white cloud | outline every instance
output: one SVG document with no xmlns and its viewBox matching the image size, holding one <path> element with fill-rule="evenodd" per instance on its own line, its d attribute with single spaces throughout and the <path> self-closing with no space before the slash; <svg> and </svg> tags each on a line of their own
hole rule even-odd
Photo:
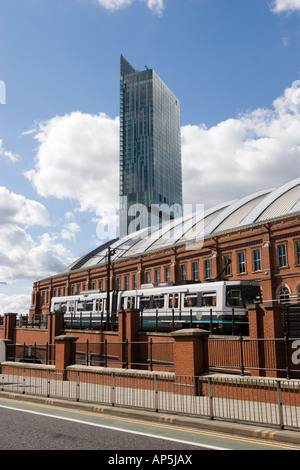
<svg viewBox="0 0 300 470">
<path fill-rule="evenodd" d="M 289 12 L 300 11 L 300 0 L 274 0 L 274 2 L 272 8 L 275 13 Z"/>
<path fill-rule="evenodd" d="M 74 220 L 74 213 L 70 211 L 68 211 L 63 215 L 65 215 L 65 219 L 69 222 Z"/>
<path fill-rule="evenodd" d="M 97 0 L 98 4 L 109 10 L 114 11 L 124 7 L 128 6 L 132 4 L 132 0 Z"/>
<path fill-rule="evenodd" d="M 58 237 L 47 233 L 44 234 L 35 241 L 32 236 L 19 226 L 6 224 L 8 225 L 0 225 L 0 279 L 9 282 L 17 280 L 34 280 L 44 278 L 62 270 L 66 263 L 70 263 L 72 259 L 69 252 L 62 244 L 57 241 Z"/>
<path fill-rule="evenodd" d="M 31 301 L 31 296 L 24 294 L 16 294 L 10 295 L 0 294 L 0 315 L 3 315 L 5 313 L 18 313 L 24 315 L 28 315 Z"/>
<path fill-rule="evenodd" d="M 208 128 L 204 124 L 184 126 L 182 132 L 183 183 L 185 203 L 203 204 L 207 207 L 224 201 L 238 198 L 260 189 L 279 185 L 294 178 L 300 171 L 300 88 L 292 86 L 286 89 L 281 97 L 275 100 L 271 109 L 256 109 Z M 105 224 L 111 225 L 115 234 L 118 203 L 119 160 L 119 120 L 110 118 L 104 114 L 97 116 L 77 112 L 69 115 L 54 118 L 40 125 L 40 130 L 35 137 L 39 143 L 37 151 L 35 168 L 27 174 L 40 195 L 47 197 L 68 198 L 78 201 L 81 211 L 90 211 L 94 214 L 91 220 L 99 222 L 97 226 L 98 239 L 110 228 Z M 63 232 L 63 237 L 71 239 L 79 229 L 76 225 L 69 225 L 68 230 Z M 69 213 L 66 223 L 74 222 Z"/>
<path fill-rule="evenodd" d="M 62 244 L 58 242 L 58 235 L 45 233 L 35 241 L 27 231 L 28 227 L 37 226 L 46 227 L 50 225 L 49 219 L 49 215 L 45 207 L 37 201 L 26 199 L 25 196 L 16 194 L 4 187 L 0 187 L 0 280 L 8 282 L 24 279 L 33 280 L 51 275 L 59 271 L 68 263 L 72 261 L 72 257 Z M 75 226 L 66 227 L 70 233 L 75 233 Z"/>
<path fill-rule="evenodd" d="M 120 9 L 131 5 L 137 0 L 97 0 L 98 4 L 111 11 L 119 10 Z M 145 2 L 147 6 L 151 11 L 159 16 L 163 13 L 164 7 L 164 0 L 139 0 Z"/>
<path fill-rule="evenodd" d="M 3 145 L 3 140 L 0 139 L 0 157 L 2 157 L 14 163 L 19 160 L 20 160 L 20 156 L 11 152 L 6 150 Z"/>
<path fill-rule="evenodd" d="M 100 216 L 103 205 L 112 204 L 118 206 L 119 178 L 119 118 L 111 119 L 106 114 L 94 115 L 84 114 L 80 112 L 74 112 L 68 115 L 58 116 L 39 125 L 39 132 L 34 136 L 39 144 L 36 156 L 35 168 L 29 171 L 25 175 L 32 183 L 39 195 L 46 197 L 53 196 L 59 199 L 72 199 L 78 201 L 80 210 L 85 211 L 92 211 Z"/>
<path fill-rule="evenodd" d="M 61 234 L 61 238 L 63 239 L 72 240 L 70 239 L 74 240 L 76 236 L 76 233 L 80 232 L 80 228 L 78 224 L 74 222 L 73 222 L 66 224 L 63 228 Z"/>
<path fill-rule="evenodd" d="M 165 7 L 164 4 L 164 0 L 148 0 L 147 3 L 148 8 L 152 11 L 159 16 L 161 16 L 163 12 Z"/>
<path fill-rule="evenodd" d="M 300 104 L 299 89 L 293 88 L 287 88 L 283 95 L 274 101 L 272 109 L 259 109 L 245 113 L 234 119 L 228 119 L 208 129 L 205 125 L 183 126 L 182 133 L 183 176 L 184 203 L 204 203 L 206 207 L 228 200 L 239 198 L 260 189 L 276 186 L 293 179 L 300 173 Z"/>
<path fill-rule="evenodd" d="M 1 225 L 6 224 L 19 224 L 27 226 L 37 225 L 44 226 L 49 225 L 49 215 L 45 207 L 41 204 L 39 202 L 27 199 L 23 195 L 19 195 L 9 191 L 6 187 L 0 187 L 0 221 Z"/>
</svg>

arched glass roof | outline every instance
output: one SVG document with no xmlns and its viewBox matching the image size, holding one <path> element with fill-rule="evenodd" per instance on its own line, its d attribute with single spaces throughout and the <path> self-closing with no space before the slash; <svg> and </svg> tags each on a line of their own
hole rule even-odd
<svg viewBox="0 0 300 470">
<path fill-rule="evenodd" d="M 154 227 L 144 229 L 120 239 L 113 240 L 99 247 L 72 263 L 63 273 L 72 272 L 82 269 L 86 269 L 105 263 L 108 247 L 115 250 L 115 254 L 111 257 L 111 261 L 137 256 L 150 252 L 161 250 L 171 246 L 186 245 L 191 249 L 195 246 L 199 248 L 203 239 L 220 233 L 234 230 L 271 220 L 292 215 L 293 213 L 300 212 L 300 177 L 280 187 L 260 191 L 243 198 L 218 205 L 206 210 L 188 214 L 183 217 L 169 221 Z"/>
</svg>

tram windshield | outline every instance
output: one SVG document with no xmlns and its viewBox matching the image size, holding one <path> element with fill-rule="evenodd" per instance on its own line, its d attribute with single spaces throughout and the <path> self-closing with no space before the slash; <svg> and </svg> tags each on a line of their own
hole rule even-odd
<svg viewBox="0 0 300 470">
<path fill-rule="evenodd" d="M 261 302 L 261 292 L 259 286 L 245 285 L 241 285 L 237 286 L 228 286 L 226 292 L 226 302 L 227 306 L 232 307 L 241 307 L 246 308 L 250 304 L 255 304 Z"/>
<path fill-rule="evenodd" d="M 67 303 L 65 302 L 61 303 L 54 303 L 54 310 L 52 311 L 56 312 L 65 313 L 67 310 Z"/>
</svg>

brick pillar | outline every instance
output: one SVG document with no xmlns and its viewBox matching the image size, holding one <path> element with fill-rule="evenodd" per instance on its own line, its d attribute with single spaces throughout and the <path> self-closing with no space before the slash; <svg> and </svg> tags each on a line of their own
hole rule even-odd
<svg viewBox="0 0 300 470">
<path fill-rule="evenodd" d="M 259 305 L 248 306 L 249 330 L 249 335 L 251 342 L 251 361 L 250 366 L 254 368 L 250 373 L 254 376 L 265 376 L 265 370 L 264 372 L 265 365 L 264 342 L 259 339 L 264 339 L 264 318 L 265 312 L 263 308 Z"/>
<path fill-rule="evenodd" d="M 4 339 L 7 339 L 12 341 L 13 343 L 15 340 L 15 336 L 16 318 L 17 314 L 15 313 L 7 313 L 5 314 L 4 315 Z"/>
<path fill-rule="evenodd" d="M 249 318 L 249 336 L 253 341 L 257 338 L 261 339 L 257 343 L 253 342 L 252 348 L 252 366 L 256 368 L 252 372 L 253 375 L 257 375 L 275 377 L 280 377 L 284 376 L 284 372 L 276 371 L 272 371 L 264 370 L 270 368 L 275 369 L 284 369 L 283 362 L 282 345 L 280 341 L 276 341 L 276 338 L 283 338 L 282 309 L 277 304 L 269 303 L 248 309 Z"/>
<path fill-rule="evenodd" d="M 206 331 L 198 329 L 182 329 L 172 333 L 174 340 L 174 353 L 175 375 L 193 376 L 194 377 L 200 375 L 205 372 L 206 363 L 206 359 L 208 356 L 208 348 L 207 339 L 210 334 Z"/>
<path fill-rule="evenodd" d="M 125 368 L 128 362 L 128 368 L 135 367 L 130 364 L 136 361 L 136 355 L 137 345 L 132 343 L 138 341 L 139 323 L 139 310 L 131 309 L 125 310 L 127 311 L 122 310 L 118 312 L 118 341 L 123 344 L 121 350 L 119 360 L 123 364 L 122 367 Z"/>
<path fill-rule="evenodd" d="M 126 314 L 124 310 L 119 310 L 118 313 L 118 340 L 119 342 L 123 342 L 125 340 L 126 336 Z"/>
<path fill-rule="evenodd" d="M 49 346 L 48 356 L 50 363 L 55 360 L 55 345 L 54 348 L 55 342 L 55 337 L 57 337 L 61 334 L 62 330 L 62 326 L 63 314 L 58 312 L 54 313 L 52 313 L 48 314 L 47 321 L 47 342 Z"/>
<path fill-rule="evenodd" d="M 138 362 L 137 353 L 137 346 L 136 342 L 138 341 L 139 323 L 139 310 L 132 309 L 130 310 L 126 310 L 126 338 L 128 342 L 127 347 L 127 360 L 129 369 L 136 368 L 132 363 Z"/>
<path fill-rule="evenodd" d="M 265 312 L 264 321 L 264 338 L 283 338 L 282 308 L 271 304 L 264 307 Z M 272 365 L 275 369 L 283 369 L 282 345 L 274 340 L 269 348 L 268 356 L 271 357 Z M 266 376 L 275 377 L 284 377 L 286 372 L 277 371 L 266 371 Z"/>
<path fill-rule="evenodd" d="M 76 342 L 79 338 L 74 336 L 61 335 L 63 336 L 58 336 L 54 338 L 55 344 L 55 366 L 56 370 L 65 371 L 66 367 L 75 363 Z"/>
<path fill-rule="evenodd" d="M 264 338 L 282 338 L 283 336 L 282 310 L 282 308 L 276 305 L 271 304 L 264 306 L 265 313 L 264 332 Z"/>
<path fill-rule="evenodd" d="M 248 306 L 249 331 L 249 337 L 252 339 L 264 338 L 264 330 L 263 325 L 265 312 L 264 309 L 257 305 Z"/>
<path fill-rule="evenodd" d="M 119 310 L 118 313 L 118 343 L 120 343 L 119 352 L 119 363 L 121 363 L 120 367 L 124 367 L 123 365 L 125 361 L 125 348 L 123 343 L 125 342 L 126 338 L 126 314 L 125 310 Z"/>
<path fill-rule="evenodd" d="M 50 344 L 54 344 L 54 338 L 60 335 L 62 331 L 63 325 L 63 313 L 57 312 L 53 313 L 48 314 L 48 319 L 47 323 L 48 327 L 48 343 Z"/>
</svg>

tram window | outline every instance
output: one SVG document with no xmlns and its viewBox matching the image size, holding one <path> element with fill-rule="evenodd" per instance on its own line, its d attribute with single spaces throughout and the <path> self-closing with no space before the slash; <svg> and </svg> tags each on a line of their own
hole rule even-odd
<svg viewBox="0 0 300 470">
<path fill-rule="evenodd" d="M 184 299 L 184 307 L 188 308 L 197 307 L 197 294 L 185 294 Z"/>
<path fill-rule="evenodd" d="M 77 305 L 77 311 L 83 311 L 84 309 L 84 301 L 79 301 Z"/>
<path fill-rule="evenodd" d="M 233 307 L 238 306 L 243 306 L 243 302 L 240 289 L 228 289 L 227 292 L 227 306 Z"/>
<path fill-rule="evenodd" d="M 203 293 L 202 298 L 202 306 L 207 307 L 211 307 L 216 306 L 216 292 L 212 292 L 208 293 Z"/>
<path fill-rule="evenodd" d="M 140 309 L 142 310 L 151 308 L 150 305 L 151 298 L 149 297 L 142 297 L 140 300 Z"/>
<path fill-rule="evenodd" d="M 85 310 L 88 311 L 93 311 L 93 301 L 87 301 L 85 306 Z"/>
<path fill-rule="evenodd" d="M 128 297 L 127 300 L 127 308 L 130 309 L 135 308 L 135 297 Z"/>
<path fill-rule="evenodd" d="M 61 304 L 61 312 L 65 313 L 67 310 L 67 303 L 65 302 Z"/>
<path fill-rule="evenodd" d="M 154 307 L 160 309 L 158 308 L 163 308 L 164 306 L 164 297 L 163 295 L 161 296 L 155 296 L 154 299 Z"/>
<path fill-rule="evenodd" d="M 169 294 L 169 308 L 178 308 L 178 294 Z"/>
<path fill-rule="evenodd" d="M 96 302 L 96 310 L 101 312 L 102 310 L 103 312 L 103 301 L 102 299 L 98 299 Z"/>
<path fill-rule="evenodd" d="M 70 301 L 69 304 L 69 311 L 72 312 L 74 311 L 75 307 L 75 301 Z"/>
</svg>

